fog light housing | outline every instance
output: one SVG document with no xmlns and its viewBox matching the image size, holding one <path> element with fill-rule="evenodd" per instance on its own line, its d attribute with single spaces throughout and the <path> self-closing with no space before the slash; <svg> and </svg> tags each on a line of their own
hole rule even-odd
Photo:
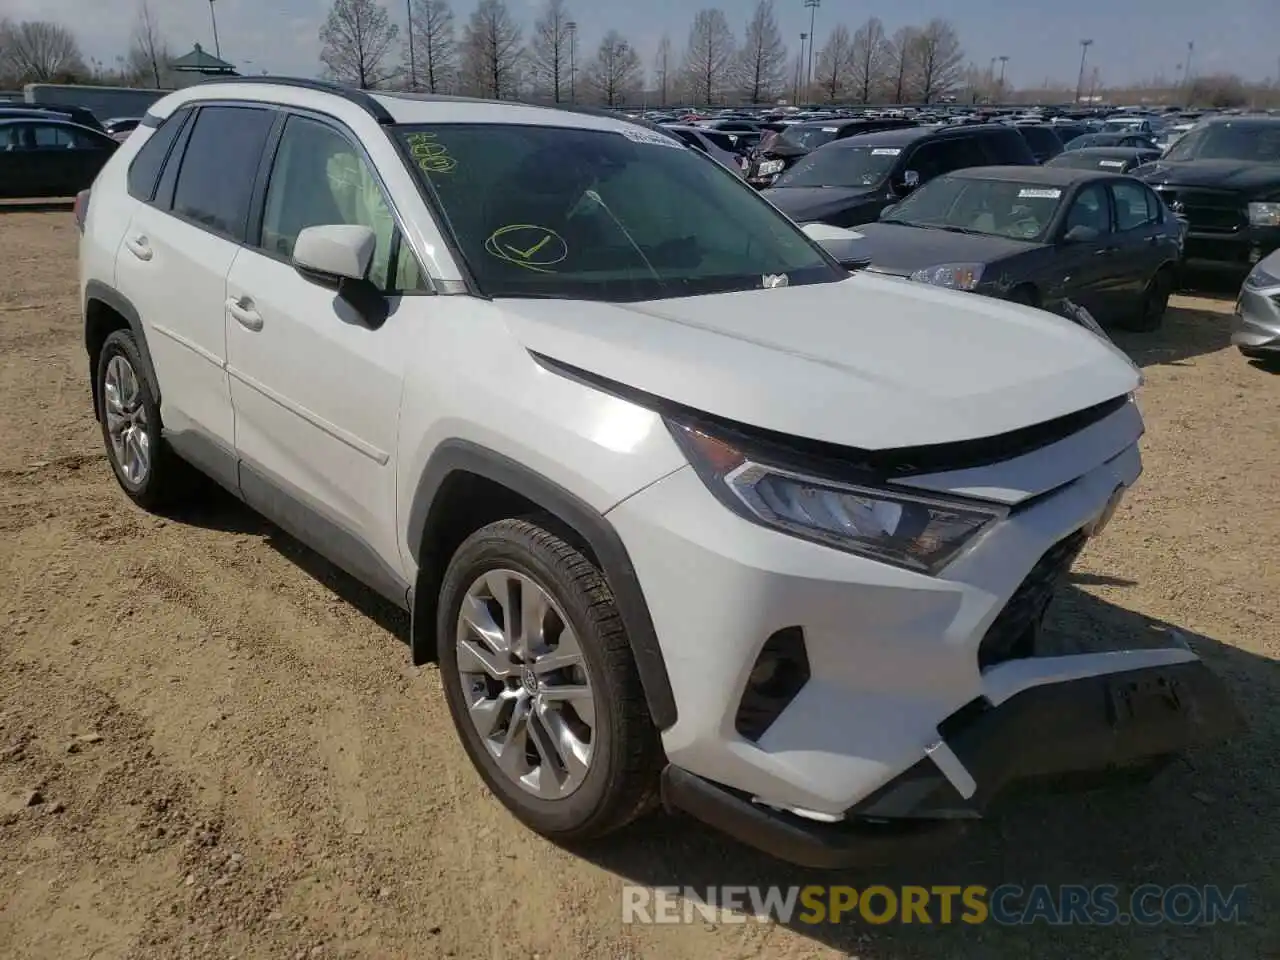
<svg viewBox="0 0 1280 960">
<path fill-rule="evenodd" d="M 810 678 L 810 667 L 805 646 L 803 631 L 799 626 L 794 626 L 775 631 L 764 644 L 749 675 L 735 718 L 735 728 L 740 735 L 753 742 L 758 741 L 777 718 L 793 700 Z"/>
</svg>

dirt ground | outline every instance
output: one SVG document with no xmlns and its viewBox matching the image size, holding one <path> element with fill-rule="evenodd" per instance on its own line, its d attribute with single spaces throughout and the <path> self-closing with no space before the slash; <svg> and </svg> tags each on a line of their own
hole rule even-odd
<svg viewBox="0 0 1280 960">
<path fill-rule="evenodd" d="M 405 619 L 229 499 L 179 522 L 135 510 L 113 483 L 91 412 L 76 300 L 75 234 L 69 213 L 0 213 L 0 735 L 0 958 L 654 957 L 669 960 L 859 956 L 863 960 L 1112 956 L 1249 958 L 1280 955 L 1276 854 L 1280 852 L 1280 620 L 1280 377 L 1246 361 L 1227 344 L 1229 299 L 1177 298 L 1163 332 L 1120 341 L 1145 368 L 1145 476 L 1102 538 L 1090 546 L 1052 616 L 1060 635 L 1137 642 L 1174 624 L 1232 687 L 1249 729 L 1223 749 L 1196 755 L 1134 791 L 1030 801 L 934 856 L 881 869 L 818 874 L 773 862 L 685 822 L 656 815 L 599 847 L 561 850 L 519 827 L 482 788 L 453 735 L 435 669 L 408 665 Z M 1210 928 L 891 927 L 718 924 L 623 926 L 621 886 L 625 884 L 867 883 L 1165 883 L 1248 885 L 1244 923 Z"/>
</svg>

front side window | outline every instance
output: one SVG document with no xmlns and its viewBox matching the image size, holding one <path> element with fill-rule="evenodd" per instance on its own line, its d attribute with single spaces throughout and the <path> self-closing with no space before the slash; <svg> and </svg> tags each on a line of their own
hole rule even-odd
<svg viewBox="0 0 1280 960">
<path fill-rule="evenodd" d="M 918 172 L 922 184 L 941 174 L 968 167 L 984 165 L 985 158 L 980 148 L 972 137 L 961 137 L 953 139 L 945 139 L 923 144 L 913 152 L 907 163 L 907 167 Z"/>
<path fill-rule="evenodd" d="M 665 135 L 636 127 L 626 131 L 497 124 L 453 124 L 396 128 L 405 156 L 429 189 L 481 291 L 493 297 L 539 296 L 617 301 L 634 301 L 840 280 L 848 276 L 789 220 L 735 177 Z"/>
<path fill-rule="evenodd" d="M 391 268 L 397 243 L 397 227 L 380 184 L 364 157 L 351 141 L 327 124 L 296 116 L 289 119 L 282 134 L 268 186 L 262 225 L 261 246 L 267 252 L 290 259 L 299 234 L 307 227 L 325 225 L 359 225 L 371 228 L 377 241 L 368 279 L 380 288 L 418 289 L 419 279 L 411 255 L 400 256 L 396 273 L 413 275 L 394 277 Z"/>
<path fill-rule="evenodd" d="M 1063 192 L 1060 188 L 1031 183 L 969 178 L 961 176 L 943 176 L 923 186 L 897 205 L 886 221 L 916 226 L 1003 237 L 1034 242 L 1043 241 L 1061 203 Z"/>
<path fill-rule="evenodd" d="M 243 238 L 255 178 L 266 142 L 276 115 L 265 109 L 218 106 L 199 109 L 178 170 L 172 209 L 175 213 L 214 231 L 236 239 Z"/>
<path fill-rule="evenodd" d="M 1096 183 L 1087 185 L 1079 191 L 1070 209 L 1063 229 L 1068 232 L 1077 227 L 1084 227 L 1101 235 L 1111 234 L 1111 221 L 1106 192 L 1102 185 Z"/>
</svg>

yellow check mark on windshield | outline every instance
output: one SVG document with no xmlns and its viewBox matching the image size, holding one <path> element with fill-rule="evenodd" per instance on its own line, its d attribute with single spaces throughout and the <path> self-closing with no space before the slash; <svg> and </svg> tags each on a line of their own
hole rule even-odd
<svg viewBox="0 0 1280 960">
<path fill-rule="evenodd" d="M 504 244 L 510 252 L 526 260 L 530 258 L 552 240 L 551 235 L 547 233 L 539 242 L 525 250 L 522 250 L 510 244 Z"/>
</svg>

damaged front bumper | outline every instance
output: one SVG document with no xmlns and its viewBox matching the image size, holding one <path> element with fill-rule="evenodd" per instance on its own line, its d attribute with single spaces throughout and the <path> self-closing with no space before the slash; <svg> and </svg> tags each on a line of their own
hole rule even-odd
<svg viewBox="0 0 1280 960">
<path fill-rule="evenodd" d="M 1223 684 L 1197 659 L 1028 687 L 995 705 L 987 697 L 971 702 L 938 725 L 939 738 L 920 761 L 848 810 L 843 820 L 825 823 L 761 805 L 745 794 L 711 782 L 672 764 L 662 774 L 662 801 L 669 810 L 681 810 L 743 842 L 779 858 L 811 867 L 834 868 L 901 858 L 912 845 L 936 846 L 940 834 L 951 834 L 982 815 L 1013 786 L 1023 784 L 1091 785 L 1149 775 L 1186 749 L 1225 739 L 1240 722 Z"/>
</svg>

